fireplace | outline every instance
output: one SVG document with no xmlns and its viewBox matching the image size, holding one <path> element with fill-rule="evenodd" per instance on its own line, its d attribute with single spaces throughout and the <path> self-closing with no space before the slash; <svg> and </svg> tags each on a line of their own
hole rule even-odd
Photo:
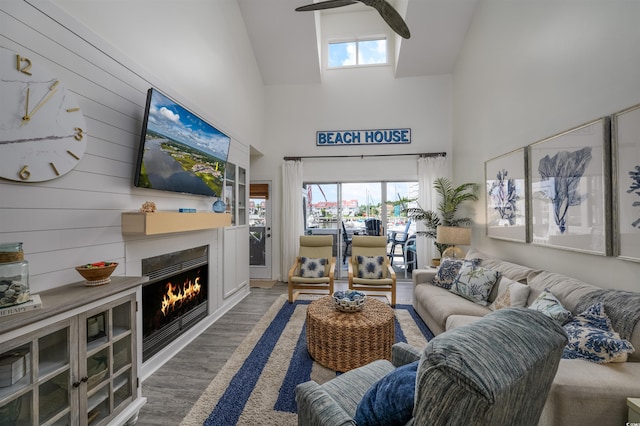
<svg viewBox="0 0 640 426">
<path fill-rule="evenodd" d="M 150 280 L 142 287 L 143 347 L 142 353 L 143 363 L 175 339 L 208 315 L 208 245 L 166 254 L 142 260 L 142 274 L 148 276 Z"/>
</svg>

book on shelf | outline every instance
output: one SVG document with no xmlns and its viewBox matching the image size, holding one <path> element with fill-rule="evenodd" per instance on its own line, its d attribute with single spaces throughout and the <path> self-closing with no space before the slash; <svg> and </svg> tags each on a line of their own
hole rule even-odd
<svg viewBox="0 0 640 426">
<path fill-rule="evenodd" d="M 41 308 L 42 304 L 41 299 L 39 295 L 36 294 L 31 296 L 29 301 L 22 304 L 1 308 L 0 309 L 0 317 L 11 315 Z"/>
<path fill-rule="evenodd" d="M 15 350 L 0 354 L 0 387 L 6 387 L 11 386 L 21 380 L 24 376 L 29 374 L 31 363 L 31 353 L 27 350 Z"/>
</svg>

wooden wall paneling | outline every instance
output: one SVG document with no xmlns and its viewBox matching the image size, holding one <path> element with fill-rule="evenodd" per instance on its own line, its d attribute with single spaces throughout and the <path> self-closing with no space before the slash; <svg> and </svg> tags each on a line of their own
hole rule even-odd
<svg viewBox="0 0 640 426">
<path fill-rule="evenodd" d="M 119 227 L 110 227 L 105 226 L 101 227 L 85 228 L 80 231 L 76 229 L 42 230 L 19 233 L 9 233 L 3 234 L 7 241 L 14 241 L 21 240 L 25 247 L 38 247 L 41 252 L 69 249 L 69 248 L 82 247 L 93 245 L 98 241 L 102 244 L 121 243 L 122 239 L 114 229 L 119 232 Z M 28 257 L 31 254 L 27 251 L 24 255 Z"/>
<path fill-rule="evenodd" d="M 86 120 L 89 137 L 86 153 L 76 168 L 61 178 L 41 183 L 28 184 L 0 181 L 4 204 L 0 208 L 0 241 L 23 241 L 26 255 L 29 260 L 32 288 L 37 291 L 59 286 L 81 279 L 73 267 L 85 262 L 106 259 L 122 262 L 115 274 L 140 274 L 140 258 L 209 243 L 212 252 L 211 280 L 217 284 L 222 267 L 218 263 L 218 245 L 222 243 L 217 231 L 169 235 L 162 238 L 146 237 L 141 242 L 121 235 L 121 211 L 136 211 L 145 200 L 155 201 L 160 210 L 173 210 L 185 206 L 210 209 L 210 200 L 200 197 L 133 188 L 133 176 L 137 154 L 147 90 L 153 85 L 178 101 L 188 104 L 143 66 L 134 62 L 48 1 L 27 0 L 18 2 L 3 2 L 0 12 L 0 45 L 17 51 L 52 70 L 66 87 L 76 95 Z"/>
</svg>

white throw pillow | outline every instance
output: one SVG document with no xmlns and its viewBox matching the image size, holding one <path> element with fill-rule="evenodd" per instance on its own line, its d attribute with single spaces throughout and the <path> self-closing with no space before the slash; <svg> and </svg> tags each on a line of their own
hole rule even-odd
<svg viewBox="0 0 640 426">
<path fill-rule="evenodd" d="M 530 286 L 515 281 L 509 280 L 510 281 L 505 291 L 503 291 L 489 307 L 491 310 L 495 310 L 510 307 L 525 307 L 530 291 Z M 500 285 L 502 286 L 502 281 L 506 278 L 502 276 Z"/>
</svg>

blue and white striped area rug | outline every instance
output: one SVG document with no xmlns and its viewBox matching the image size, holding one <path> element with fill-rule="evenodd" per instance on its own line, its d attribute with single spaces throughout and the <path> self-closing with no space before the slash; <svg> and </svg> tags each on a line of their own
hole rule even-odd
<svg viewBox="0 0 640 426">
<path fill-rule="evenodd" d="M 210 426 L 253 425 L 297 425 L 295 386 L 310 379 L 323 384 L 337 374 L 333 371 L 313 361 L 307 352 L 305 322 L 307 306 L 312 300 L 299 300 L 292 304 L 288 304 L 286 295 L 281 295 L 234 353 L 182 421 L 183 426 L 205 425 Z M 422 349 L 433 335 L 411 306 L 398 304 L 395 309 L 396 342 L 405 342 Z"/>
</svg>

